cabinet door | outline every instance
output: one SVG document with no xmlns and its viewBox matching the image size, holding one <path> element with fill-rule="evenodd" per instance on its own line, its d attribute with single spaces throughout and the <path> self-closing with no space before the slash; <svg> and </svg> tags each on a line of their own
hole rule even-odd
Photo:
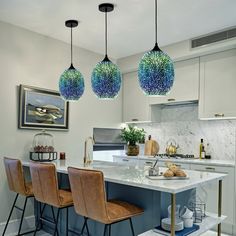
<svg viewBox="0 0 236 236">
<path fill-rule="evenodd" d="M 137 72 L 131 72 L 133 73 L 128 73 L 123 75 L 123 122 L 142 121 L 150 121 L 151 117 L 150 116 L 150 108 L 148 100 L 148 97 L 144 95 L 144 94 L 141 90 L 138 80 Z"/>
<path fill-rule="evenodd" d="M 178 102 L 193 101 L 198 100 L 199 90 L 199 58 L 193 58 L 195 59 L 191 59 L 183 61 L 176 62 L 174 63 L 175 73 L 175 78 L 173 86 L 171 90 L 167 96 L 158 97 L 154 97 L 150 98 L 150 104 L 161 104 L 174 102 Z"/>
<path fill-rule="evenodd" d="M 191 169 L 199 171 L 213 172 L 220 173 L 224 173 L 228 174 L 223 180 L 223 196 L 222 213 L 227 216 L 227 219 L 223 222 L 229 224 L 232 226 L 234 223 L 234 211 L 235 207 L 234 194 L 234 181 L 235 183 L 234 174 L 234 168 L 232 167 L 225 167 L 211 166 L 192 164 Z M 203 192 L 203 191 L 207 193 L 207 195 L 206 208 L 208 212 L 217 213 L 218 199 L 218 181 L 215 182 L 207 185 L 197 189 L 197 193 L 200 195 L 205 195 L 201 193 Z"/>
<path fill-rule="evenodd" d="M 235 91 L 236 85 L 236 49 L 231 50 L 206 56 L 200 58 L 200 89 L 199 112 L 199 118 L 202 119 L 233 118 L 236 118 L 236 95 Z"/>
</svg>

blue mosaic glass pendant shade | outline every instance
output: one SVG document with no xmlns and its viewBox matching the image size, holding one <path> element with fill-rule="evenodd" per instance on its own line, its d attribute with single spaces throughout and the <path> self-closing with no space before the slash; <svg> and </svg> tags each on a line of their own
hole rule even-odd
<svg viewBox="0 0 236 236">
<path fill-rule="evenodd" d="M 173 63 L 171 59 L 167 54 L 160 50 L 157 44 L 156 44 L 153 50 L 150 51 L 144 54 L 139 64 L 138 74 L 139 82 L 141 88 L 146 95 L 151 96 L 162 96 L 167 94 L 171 89 L 173 85 L 174 81 L 174 67 Z"/>
<path fill-rule="evenodd" d="M 91 79 L 92 89 L 98 98 L 103 99 L 112 99 L 116 98 L 118 94 L 121 87 L 121 73 L 117 65 L 111 62 L 106 56 L 104 60 L 98 63 L 95 67 L 92 73 Z"/>
<path fill-rule="evenodd" d="M 76 70 L 71 64 L 71 67 L 63 72 L 64 73 L 60 76 L 59 83 L 59 88 L 60 94 L 65 100 L 69 100 L 73 101 L 77 100 L 83 95 L 85 86 L 84 83 L 84 79 L 82 75 L 79 70 Z"/>
</svg>

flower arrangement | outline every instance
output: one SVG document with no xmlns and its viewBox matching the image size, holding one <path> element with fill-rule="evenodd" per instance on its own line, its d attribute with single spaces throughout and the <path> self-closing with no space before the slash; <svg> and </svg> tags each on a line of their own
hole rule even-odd
<svg viewBox="0 0 236 236">
<path fill-rule="evenodd" d="M 123 129 L 121 133 L 121 136 L 122 140 L 126 141 L 128 145 L 133 146 L 134 146 L 138 143 L 144 143 L 146 131 L 145 133 L 144 129 L 138 128 L 135 126 L 133 126 L 129 125 L 129 126 Z"/>
</svg>

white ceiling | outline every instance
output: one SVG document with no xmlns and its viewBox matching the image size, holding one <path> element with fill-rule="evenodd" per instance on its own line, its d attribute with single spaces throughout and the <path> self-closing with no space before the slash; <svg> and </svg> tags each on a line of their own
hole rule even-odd
<svg viewBox="0 0 236 236">
<path fill-rule="evenodd" d="M 76 19 L 80 21 L 79 27 L 75 29 L 74 43 L 79 46 L 103 54 L 104 50 L 104 15 L 98 11 L 98 4 L 107 0 L 0 0 L 0 20 L 11 23 L 48 36 L 64 41 L 69 42 L 70 36 L 68 29 L 64 27 L 64 21 L 70 19 Z M 159 44 L 162 46 L 181 41 L 236 25 L 236 0 L 159 0 Z M 109 13 L 109 55 L 114 58 L 119 58 L 135 54 L 150 49 L 154 46 L 154 0 L 111 0 L 116 6 L 114 12 Z"/>
</svg>

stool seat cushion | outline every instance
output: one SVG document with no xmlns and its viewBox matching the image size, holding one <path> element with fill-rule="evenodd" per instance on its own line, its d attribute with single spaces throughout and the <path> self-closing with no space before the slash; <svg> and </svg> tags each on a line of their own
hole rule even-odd
<svg viewBox="0 0 236 236">
<path fill-rule="evenodd" d="M 66 190 L 59 189 L 58 192 L 59 190 L 59 194 L 60 206 L 58 207 L 63 207 L 73 205 L 72 193 L 70 191 Z"/>
<path fill-rule="evenodd" d="M 145 211 L 139 207 L 130 203 L 117 200 L 110 200 L 106 202 L 108 217 L 110 220 L 109 224 L 110 223 L 113 223 L 122 220 L 127 219 L 134 216 L 140 215 Z"/>
</svg>

